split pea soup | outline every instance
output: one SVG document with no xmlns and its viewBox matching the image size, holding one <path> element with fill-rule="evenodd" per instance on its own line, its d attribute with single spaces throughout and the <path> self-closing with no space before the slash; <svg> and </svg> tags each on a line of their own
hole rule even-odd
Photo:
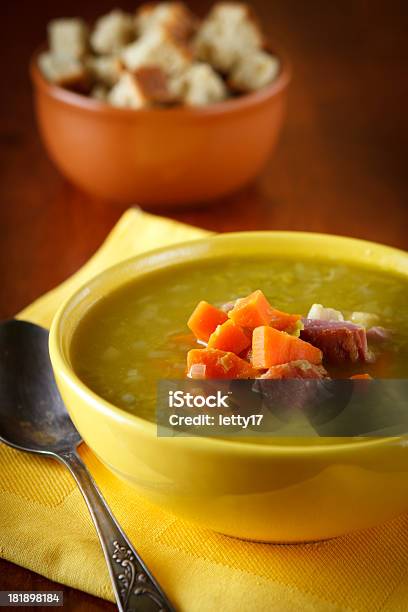
<svg viewBox="0 0 408 612">
<path fill-rule="evenodd" d="M 199 300 L 204 300 L 219 305 L 261 288 L 273 306 L 283 311 L 306 314 L 314 302 L 340 310 L 346 314 L 355 311 L 364 311 L 377 314 L 381 325 L 392 331 L 392 342 L 383 349 L 374 364 L 354 364 L 349 373 L 346 368 L 341 374 L 347 376 L 359 371 L 368 373 L 375 378 L 406 378 L 408 374 L 408 280 L 402 276 L 362 267 L 356 267 L 312 259 L 299 262 L 287 259 L 265 258 L 227 259 L 181 264 L 166 270 L 158 271 L 127 284 L 97 302 L 84 317 L 75 332 L 72 344 L 71 358 L 74 370 L 83 382 L 100 396 L 122 409 L 152 421 L 155 417 L 157 381 L 161 379 L 182 378 L 186 377 L 186 354 L 192 348 L 197 348 L 197 344 L 185 323 Z"/>
</svg>

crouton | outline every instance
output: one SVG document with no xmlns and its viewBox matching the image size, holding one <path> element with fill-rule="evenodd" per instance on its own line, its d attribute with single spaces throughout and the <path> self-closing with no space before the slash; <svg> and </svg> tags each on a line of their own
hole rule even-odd
<svg viewBox="0 0 408 612">
<path fill-rule="evenodd" d="M 118 82 L 111 90 L 108 95 L 108 100 L 113 106 L 133 108 L 135 109 L 147 106 L 147 100 L 145 99 L 134 75 L 128 72 L 124 72 L 121 76 Z"/>
<path fill-rule="evenodd" d="M 212 69 L 210 65 L 203 63 L 197 63 L 192 65 L 189 69 L 182 74 L 172 79 L 170 86 L 172 93 L 179 99 L 187 105 L 198 106 L 206 105 L 224 100 L 227 96 L 227 88 L 222 78 Z"/>
<path fill-rule="evenodd" d="M 118 9 L 116 9 L 98 19 L 92 32 L 90 42 L 94 51 L 98 53 L 107 55 L 119 52 L 123 47 L 132 41 L 135 37 L 135 30 L 132 16 Z"/>
<path fill-rule="evenodd" d="M 150 103 L 165 104 L 169 104 L 175 102 L 175 96 L 170 90 L 168 77 L 162 69 L 158 67 L 141 67 L 133 73 L 146 99 L 150 100 Z"/>
<path fill-rule="evenodd" d="M 112 55 L 108 55 L 106 56 L 91 56 L 87 58 L 86 63 L 94 79 L 98 82 L 108 86 L 113 86 L 118 80 L 124 68 L 123 64 L 119 57 Z"/>
<path fill-rule="evenodd" d="M 47 52 L 39 54 L 38 60 L 39 68 L 47 80 L 59 86 L 65 87 L 83 92 L 88 90 L 90 81 L 88 71 L 80 61 L 66 56 L 62 56 Z"/>
<path fill-rule="evenodd" d="M 74 59 L 80 59 L 85 55 L 87 48 L 88 29 L 84 21 L 78 18 L 65 18 L 52 20 L 48 25 L 48 36 L 49 48 L 52 54 Z"/>
<path fill-rule="evenodd" d="M 167 32 L 160 29 L 155 29 L 146 34 L 139 40 L 124 48 L 121 54 L 121 57 L 126 67 L 132 71 L 142 66 L 156 66 L 161 68 L 166 74 L 171 75 L 179 73 L 188 67 L 192 60 L 192 53 L 188 46 L 180 41 L 176 40 L 172 37 Z"/>
<path fill-rule="evenodd" d="M 112 89 L 108 95 L 108 99 L 114 106 L 134 108 L 141 108 L 159 104 L 168 103 L 172 101 L 173 97 L 169 89 L 166 75 L 159 67 L 145 67 L 137 70 L 132 73 L 128 72 L 123 73 L 118 82 Z"/>
<path fill-rule="evenodd" d="M 137 33 L 141 36 L 154 29 L 158 28 L 162 28 L 167 31 L 170 35 L 179 40 L 188 40 L 196 30 L 197 24 L 197 20 L 184 3 L 180 2 L 163 2 L 161 3 L 148 3 L 141 6 L 137 11 L 135 21 Z"/>
<path fill-rule="evenodd" d="M 250 9 L 246 4 L 225 2 L 216 4 L 200 28 L 195 39 L 195 51 L 198 59 L 209 63 L 216 69 L 227 74 L 240 57 L 261 48 L 263 44 L 263 38 L 257 22 Z"/>
<path fill-rule="evenodd" d="M 277 58 L 263 51 L 255 51 L 240 58 L 236 63 L 230 73 L 228 84 L 232 89 L 238 92 L 248 92 L 260 89 L 273 81 L 279 72 L 279 62 Z"/>
</svg>

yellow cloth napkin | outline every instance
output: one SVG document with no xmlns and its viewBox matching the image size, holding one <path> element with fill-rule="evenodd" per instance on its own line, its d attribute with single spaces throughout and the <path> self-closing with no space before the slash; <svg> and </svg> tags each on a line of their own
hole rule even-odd
<svg viewBox="0 0 408 612">
<path fill-rule="evenodd" d="M 272 545 L 251 543 L 223 536 L 184 522 L 149 504 L 107 471 L 87 448 L 83 447 L 81 453 L 118 520 L 174 603 L 181 611 L 196 612 L 231 611 L 324 612 L 355 611 L 368 612 L 383 611 L 404 612 L 408 611 L 408 515 L 401 516 L 385 525 L 330 541 L 303 545 Z M 63 584 L 69 585 L 107 599 L 113 599 L 108 573 L 96 534 L 80 494 L 66 469 L 51 460 L 18 452 L 0 444 L 0 556 Z M 88 278 L 107 266 L 148 249 L 206 235 L 204 231 L 132 209 L 126 212 L 101 248 L 77 274 L 24 310 L 19 317 L 47 326 L 60 302 Z"/>
</svg>

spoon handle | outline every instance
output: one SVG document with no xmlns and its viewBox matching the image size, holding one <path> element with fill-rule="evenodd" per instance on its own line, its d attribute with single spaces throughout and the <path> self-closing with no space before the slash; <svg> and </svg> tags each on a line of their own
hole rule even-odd
<svg viewBox="0 0 408 612">
<path fill-rule="evenodd" d="M 82 493 L 90 512 L 102 546 L 112 581 L 118 608 L 122 612 L 174 612 L 174 609 L 142 560 L 119 526 L 93 479 L 79 455 L 74 451 L 60 452 L 58 457 L 70 470 Z"/>
</svg>

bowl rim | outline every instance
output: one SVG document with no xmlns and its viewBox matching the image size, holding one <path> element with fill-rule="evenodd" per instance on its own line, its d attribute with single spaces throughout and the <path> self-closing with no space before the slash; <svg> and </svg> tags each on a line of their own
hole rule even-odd
<svg viewBox="0 0 408 612">
<path fill-rule="evenodd" d="M 89 285 L 95 283 L 103 284 L 105 279 L 114 276 L 118 269 L 149 257 L 154 257 L 163 262 L 163 255 L 170 250 L 206 247 L 209 242 L 218 241 L 230 242 L 261 236 L 265 238 L 276 238 L 282 240 L 299 240 L 302 244 L 302 249 L 306 251 L 309 243 L 315 241 L 347 248 L 358 247 L 369 254 L 375 253 L 374 269 L 381 269 L 381 258 L 395 257 L 407 267 L 406 275 L 408 279 L 408 252 L 381 244 L 354 238 L 321 233 L 269 230 L 271 231 L 257 231 L 222 233 L 199 239 L 169 245 L 142 253 L 122 261 L 104 270 L 83 284 L 61 304 L 52 321 L 49 340 L 50 355 L 53 367 L 70 386 L 75 388 L 75 392 L 87 399 L 97 411 L 122 422 L 127 422 L 132 428 L 136 428 L 141 434 L 157 440 L 157 424 L 122 409 L 106 400 L 90 389 L 75 373 L 62 347 L 62 321 L 67 310 L 76 302 L 70 312 L 74 312 L 81 300 L 80 296 L 90 292 Z M 371 438 L 353 443 L 323 444 L 316 446 L 296 445 L 262 444 L 217 438 L 193 436 L 171 438 L 173 442 L 201 449 L 248 455 L 297 455 L 318 456 L 329 453 L 362 451 L 386 443 L 397 442 L 406 436 L 392 436 L 381 438 Z M 361 260 L 357 257 L 355 262 L 364 265 Z M 167 268 L 165 264 L 157 267 L 159 269 Z M 168 264 L 170 268 L 180 262 Z M 125 284 L 120 283 L 115 289 Z"/>
<path fill-rule="evenodd" d="M 169 116 L 173 117 L 181 115 L 188 117 L 196 117 L 222 115 L 227 112 L 239 112 L 259 105 L 273 98 L 278 94 L 286 89 L 292 79 L 292 70 L 290 62 L 285 53 L 275 43 L 271 47 L 271 52 L 278 57 L 280 64 L 280 70 L 276 79 L 268 85 L 254 92 L 247 93 L 234 98 L 200 107 L 178 106 L 167 108 L 150 108 L 142 109 L 120 108 L 112 106 L 104 102 L 51 83 L 44 77 L 38 65 L 38 56 L 47 46 L 43 44 L 32 54 L 29 64 L 29 69 L 31 80 L 35 88 L 52 98 L 75 108 L 90 112 L 96 112 L 102 115 L 123 118 L 147 116 Z"/>
</svg>

